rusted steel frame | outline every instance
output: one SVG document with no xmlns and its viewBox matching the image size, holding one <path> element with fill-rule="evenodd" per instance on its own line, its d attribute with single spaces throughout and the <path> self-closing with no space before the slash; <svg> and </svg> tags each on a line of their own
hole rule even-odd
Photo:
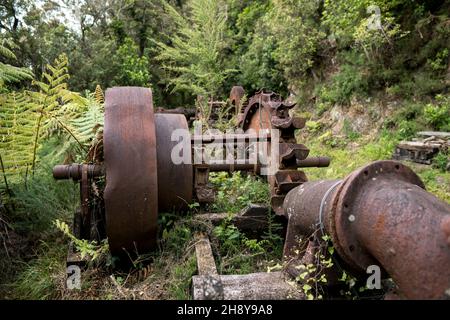
<svg viewBox="0 0 450 320">
<path fill-rule="evenodd" d="M 206 146 L 210 144 L 222 144 L 223 150 L 229 152 L 228 148 L 232 147 L 233 149 L 242 148 L 242 150 L 247 156 L 249 148 L 253 145 L 256 146 L 260 143 L 270 143 L 271 138 L 270 135 L 263 135 L 259 136 L 255 134 L 245 133 L 247 134 L 229 134 L 217 135 L 191 136 L 191 143 L 193 147 L 193 159 L 199 159 L 201 156 L 194 154 L 199 152 Z M 234 157 L 231 159 L 210 159 L 207 163 L 195 164 L 193 166 L 208 166 L 210 171 L 226 171 L 230 172 L 237 171 L 250 171 L 259 172 L 261 165 L 258 163 L 249 163 L 251 162 L 249 158 L 239 159 L 235 159 Z M 254 160 L 258 161 L 258 157 L 255 152 Z M 196 146 L 201 148 L 197 149 L 196 150 Z M 203 156 L 201 158 L 203 162 Z"/>
<path fill-rule="evenodd" d="M 308 235 L 320 228 L 330 234 L 336 251 L 350 269 L 357 273 L 364 273 L 369 265 L 378 265 L 391 276 L 399 287 L 400 294 L 407 298 L 414 299 L 424 298 L 429 299 L 448 298 L 448 290 L 450 286 L 450 250 L 447 227 L 450 215 L 450 206 L 424 190 L 423 183 L 411 169 L 395 161 L 377 161 L 354 172 L 341 182 L 331 181 L 308 182 L 290 191 L 285 200 L 284 205 L 285 215 L 289 218 L 288 231 L 288 239 L 297 234 Z M 285 245 L 285 253 L 291 253 L 292 240 Z"/>
<path fill-rule="evenodd" d="M 89 205 L 90 197 L 89 199 L 90 191 L 90 181 L 88 177 L 88 166 L 81 166 L 80 194 L 81 204 L 81 222 L 82 224 L 80 232 L 82 239 L 90 239 L 91 233 L 91 214 Z"/>
<path fill-rule="evenodd" d="M 104 193 L 106 216 L 106 228 L 110 249 L 113 255 L 123 256 L 132 255 L 148 252 L 156 247 L 158 207 L 158 193 L 156 139 L 151 89 L 146 88 L 130 87 L 117 87 L 106 90 L 105 108 L 104 153 L 106 168 L 106 187 Z"/>
<path fill-rule="evenodd" d="M 54 166 L 53 171 L 53 177 L 58 180 L 71 179 L 77 181 L 81 179 L 82 175 L 83 168 L 87 168 L 87 175 L 89 179 L 102 176 L 105 174 L 105 169 L 103 165 L 91 164 L 70 164 L 68 165 L 58 165 Z"/>
<path fill-rule="evenodd" d="M 256 134 L 245 133 L 241 134 L 224 134 L 202 135 L 191 135 L 191 143 L 195 143 L 204 144 L 222 142 L 226 143 L 231 142 L 237 143 L 242 142 L 256 142 L 271 141 L 271 137 L 270 134 L 263 135 L 259 136 Z"/>
</svg>

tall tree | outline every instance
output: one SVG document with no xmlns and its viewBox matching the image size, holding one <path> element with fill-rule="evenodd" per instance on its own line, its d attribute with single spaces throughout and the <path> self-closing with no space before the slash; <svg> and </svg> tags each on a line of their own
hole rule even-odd
<svg viewBox="0 0 450 320">
<path fill-rule="evenodd" d="M 176 91 L 186 91 L 196 95 L 214 96 L 219 93 L 224 82 L 233 70 L 225 68 L 224 58 L 223 54 L 227 24 L 227 16 L 226 7 L 221 0 L 190 0 L 187 5 L 189 14 L 186 18 L 176 10 L 173 6 L 166 4 L 165 8 L 178 27 L 177 33 L 171 36 L 171 42 L 167 44 L 160 41 L 156 43 L 160 51 L 156 59 L 163 63 L 163 67 L 171 75 L 169 85 Z"/>
</svg>

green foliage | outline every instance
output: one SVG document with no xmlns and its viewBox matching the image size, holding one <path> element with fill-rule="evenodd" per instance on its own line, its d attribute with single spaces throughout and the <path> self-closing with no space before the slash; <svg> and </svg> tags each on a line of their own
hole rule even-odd
<svg viewBox="0 0 450 320">
<path fill-rule="evenodd" d="M 224 172 L 212 174 L 211 173 L 210 178 L 211 183 L 218 189 L 216 200 L 212 206 L 212 209 L 217 212 L 225 212 L 234 213 L 243 209 L 251 203 L 258 204 L 267 204 L 269 200 L 269 192 L 267 183 L 248 175 L 244 176 L 239 172 L 235 172 L 230 176 Z"/>
<path fill-rule="evenodd" d="M 322 127 L 320 123 L 316 121 L 308 120 L 305 125 L 307 130 L 311 133 L 314 134 L 319 132 L 321 128 Z"/>
<path fill-rule="evenodd" d="M 414 167 L 414 170 L 419 176 L 424 183 L 426 187 L 427 191 L 431 192 L 439 198 L 448 203 L 450 203 L 450 172 L 446 171 L 442 171 L 441 169 L 444 164 L 445 159 L 441 152 L 441 154 L 437 156 L 437 161 L 434 166 L 434 168 L 428 167 L 419 167 L 421 166 Z M 435 167 L 439 164 L 440 168 Z"/>
<path fill-rule="evenodd" d="M 239 230 L 232 224 L 230 219 L 222 222 L 222 224 L 214 228 L 213 233 L 218 239 L 220 241 L 221 247 L 222 252 L 234 252 L 238 251 L 242 240 L 243 236 Z"/>
<path fill-rule="evenodd" d="M 0 89 L 7 83 L 17 82 L 26 79 L 32 79 L 32 73 L 28 69 L 16 67 L 9 64 L 4 63 L 0 61 Z M 18 47 L 15 44 L 11 39 L 5 38 L 4 39 L 0 33 L 0 60 L 6 59 L 16 60 L 16 55 L 10 50 Z"/>
<path fill-rule="evenodd" d="M 275 37 L 270 34 L 264 22 L 266 18 L 264 17 L 257 23 L 254 33 L 247 51 L 243 54 L 239 60 L 239 64 L 241 72 L 240 80 L 245 86 L 255 90 L 265 88 L 283 92 L 285 90 L 286 84 L 281 74 L 281 69 L 273 54 L 277 47 L 277 43 Z"/>
<path fill-rule="evenodd" d="M 41 242 L 37 251 L 38 257 L 25 265 L 15 281 L 11 286 L 8 298 L 37 300 L 54 299 L 58 297 L 65 278 L 66 266 L 64 260 L 67 254 L 66 246 L 58 244 Z"/>
<path fill-rule="evenodd" d="M 449 151 L 440 151 L 433 159 L 433 167 L 445 172 L 450 163 L 450 155 Z"/>
<path fill-rule="evenodd" d="M 37 234 L 48 231 L 55 219 L 67 219 L 72 216 L 79 201 L 78 190 L 78 186 L 68 181 L 61 181 L 56 183 L 51 175 L 52 166 L 56 162 L 50 163 L 44 166 L 39 165 L 36 170 L 35 175 L 27 178 L 10 180 L 10 187 L 14 196 L 10 201 L 15 209 L 8 217 L 13 221 L 14 231 L 27 234 Z M 56 140 L 50 147 L 54 148 L 57 144 Z"/>
<path fill-rule="evenodd" d="M 150 86 L 150 78 L 151 76 L 149 71 L 150 63 L 148 58 L 144 55 L 140 56 L 138 47 L 131 38 L 126 38 L 123 44 L 118 48 L 117 52 L 117 56 L 119 61 L 118 74 L 119 75 L 117 81 L 122 86 Z"/>
<path fill-rule="evenodd" d="M 442 95 L 436 95 L 436 102 L 434 103 L 427 104 L 424 109 L 424 116 L 425 120 L 433 129 L 445 131 L 450 131 L 450 97 Z"/>
<path fill-rule="evenodd" d="M 350 141 L 354 141 L 358 139 L 361 136 L 360 133 L 359 133 L 353 129 L 350 123 L 347 119 L 344 119 L 344 122 L 343 131 L 346 136 Z"/>
<path fill-rule="evenodd" d="M 354 41 L 364 44 L 372 43 L 378 41 L 380 42 L 389 41 L 390 34 L 385 28 L 390 27 L 396 30 L 398 29 L 391 17 L 389 10 L 396 5 L 390 1 L 384 0 L 358 0 L 340 1 L 324 0 L 323 23 L 338 40 L 343 47 Z M 377 23 L 372 18 L 375 11 L 371 10 L 371 6 L 377 6 L 380 10 L 380 22 L 377 26 L 381 27 L 380 29 L 372 28 L 367 28 L 368 22 Z"/>
<path fill-rule="evenodd" d="M 332 148 L 344 148 L 347 142 L 346 140 L 341 137 L 334 135 L 332 131 L 331 130 L 327 130 L 321 135 L 316 139 L 323 144 L 328 146 Z"/>
<path fill-rule="evenodd" d="M 12 93 L 0 95 L 0 103 L 2 107 L 0 111 L 0 154 L 2 158 L 6 175 L 17 174 L 24 174 L 28 168 L 32 163 L 34 155 L 34 151 L 33 146 L 36 133 L 36 123 L 37 119 L 32 107 L 29 97 L 26 93 L 17 92 L 10 92 Z"/>
<path fill-rule="evenodd" d="M 344 63 L 341 67 L 340 72 L 334 75 L 328 85 L 322 86 L 318 94 L 321 102 L 335 104 L 333 103 L 348 104 L 353 96 L 357 96 L 359 97 L 367 95 L 369 90 L 368 69 L 363 67 L 364 65 L 363 57 L 360 54 L 350 53 L 343 56 Z"/>
<path fill-rule="evenodd" d="M 69 77 L 67 67 L 68 63 L 66 55 L 62 55 L 51 65 L 47 65 L 47 71 L 43 73 L 42 81 L 33 80 L 39 91 L 29 91 L 21 93 L 14 92 L 0 96 L 3 107 L 0 111 L 0 126 L 2 134 L 0 149 L 6 173 L 11 174 L 22 174 L 30 169 L 34 171 L 39 151 L 45 139 L 57 133 L 64 133 L 71 136 L 79 143 L 81 143 L 70 129 L 70 123 L 81 114 L 85 107 L 86 100 L 79 95 L 68 90 L 66 81 Z"/>
<path fill-rule="evenodd" d="M 293 92 L 298 92 L 304 83 L 310 69 L 313 65 L 319 42 L 325 37 L 318 27 L 319 6 L 317 2 L 306 1 L 272 0 L 269 5 L 263 4 L 248 6 L 239 17 L 239 28 L 248 32 L 247 38 L 248 48 L 240 60 L 240 64 L 242 75 L 241 79 L 244 84 L 254 89 L 265 88 L 285 92 L 288 86 Z M 255 16 L 261 16 L 256 22 L 251 19 Z M 265 15 L 260 14 L 261 9 L 265 9 Z"/>
<path fill-rule="evenodd" d="M 399 138 L 403 140 L 407 140 L 413 138 L 418 130 L 417 127 L 417 123 L 413 121 L 401 120 L 400 121 L 397 126 L 398 130 L 397 133 Z"/>
<path fill-rule="evenodd" d="M 192 276 L 196 275 L 197 268 L 197 264 L 196 257 L 193 253 L 189 258 L 180 265 L 173 266 L 173 280 L 169 284 L 169 292 L 173 299 L 178 300 L 186 300 L 191 298 L 190 289 L 190 285 L 192 280 Z"/>
<path fill-rule="evenodd" d="M 319 117 L 323 115 L 324 113 L 330 109 L 330 105 L 329 103 L 321 102 L 317 104 L 317 116 Z"/>
<path fill-rule="evenodd" d="M 185 221 L 179 221 L 174 223 L 173 221 L 169 220 L 167 224 L 163 227 L 162 238 L 162 242 L 166 250 L 169 250 L 179 257 L 182 253 L 186 244 L 193 239 L 194 232 Z"/>
<path fill-rule="evenodd" d="M 83 239 L 78 239 L 71 233 L 70 228 L 66 223 L 56 219 L 54 222 L 55 227 L 63 233 L 67 237 L 71 240 L 78 252 L 80 253 L 81 259 L 86 259 L 90 262 L 94 262 L 98 260 L 102 259 L 109 254 L 109 247 L 107 239 L 103 240 L 101 244 L 99 244 L 95 241 L 90 241 Z"/>
<path fill-rule="evenodd" d="M 331 244 L 331 239 L 327 234 L 319 238 L 316 233 L 310 237 L 315 239 L 314 242 L 309 242 L 308 246 L 315 245 L 313 263 L 295 265 L 295 269 L 297 269 L 299 273 L 295 280 L 300 284 L 302 292 L 305 294 L 307 300 L 319 300 L 323 299 L 323 290 L 322 286 L 328 283 L 327 274 L 327 270 L 334 266 L 333 258 L 332 257 L 334 253 L 334 248 Z"/>
<path fill-rule="evenodd" d="M 324 39 L 325 35 L 319 28 L 319 9 L 320 3 L 315 1 L 301 0 L 273 0 L 273 9 L 269 12 L 267 21 L 272 35 L 277 40 L 277 46 L 272 55 L 278 63 L 292 91 L 298 92 L 304 83 L 304 80 L 307 76 L 307 71 L 313 66 L 316 53 L 320 42 Z"/>
<path fill-rule="evenodd" d="M 428 63 L 433 71 L 443 71 L 447 69 L 448 62 L 449 52 L 448 48 L 445 48 L 440 51 L 436 55 L 435 59 L 428 59 L 427 63 Z"/>
<path fill-rule="evenodd" d="M 172 74 L 169 84 L 173 87 L 173 91 L 187 91 L 193 94 L 211 97 L 218 94 L 224 81 L 233 70 L 224 68 L 224 61 L 221 53 L 223 49 L 227 17 L 224 8 L 220 0 L 190 0 L 187 5 L 191 15 L 186 18 L 170 5 L 166 4 L 165 9 L 177 25 L 178 29 L 176 33 L 171 35 L 171 45 L 158 41 L 156 44 L 160 50 L 157 59 L 163 64 L 163 68 Z"/>
</svg>

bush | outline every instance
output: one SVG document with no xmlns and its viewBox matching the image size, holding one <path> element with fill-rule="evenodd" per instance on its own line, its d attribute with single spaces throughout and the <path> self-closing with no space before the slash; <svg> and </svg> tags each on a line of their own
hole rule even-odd
<svg viewBox="0 0 450 320">
<path fill-rule="evenodd" d="M 442 171 L 446 171 L 448 163 L 450 163 L 450 153 L 447 151 L 442 151 L 438 153 L 433 160 L 433 167 L 441 170 Z"/>
<path fill-rule="evenodd" d="M 319 97 L 322 102 L 348 104 L 353 96 L 366 96 L 369 90 L 369 84 L 370 76 L 368 68 L 365 66 L 363 57 L 361 55 L 353 53 L 347 53 L 342 56 L 343 63 L 340 68 L 340 72 L 333 76 L 331 83 L 321 88 L 319 92 Z"/>
<path fill-rule="evenodd" d="M 210 178 L 211 183 L 215 186 L 218 191 L 215 203 L 212 205 L 212 209 L 217 212 L 223 212 L 236 213 L 243 209 L 251 203 L 267 204 L 269 200 L 269 193 L 268 184 L 261 180 L 250 176 L 244 176 L 239 172 L 234 172 L 230 178 L 227 172 L 221 172 L 223 173 L 211 174 Z"/>
<path fill-rule="evenodd" d="M 437 95 L 435 104 L 427 104 L 424 110 L 424 118 L 427 123 L 428 124 L 433 127 L 433 129 L 439 130 L 446 131 L 450 130 L 450 99 L 442 95 Z"/>
<path fill-rule="evenodd" d="M 397 133 L 399 138 L 405 140 L 407 140 L 415 136 L 416 132 L 418 131 L 417 127 L 417 123 L 413 121 L 401 120 L 398 125 L 398 129 Z"/>
<path fill-rule="evenodd" d="M 311 133 L 314 134 L 318 133 L 319 132 L 321 128 L 321 124 L 320 123 L 316 121 L 308 120 L 305 125 L 307 130 Z"/>
</svg>

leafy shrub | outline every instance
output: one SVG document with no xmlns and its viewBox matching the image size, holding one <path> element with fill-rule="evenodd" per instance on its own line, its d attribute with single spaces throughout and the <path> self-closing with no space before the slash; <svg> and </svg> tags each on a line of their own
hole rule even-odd
<svg viewBox="0 0 450 320">
<path fill-rule="evenodd" d="M 433 71 L 442 71 L 447 69 L 447 64 L 449 53 L 448 48 L 445 48 L 437 53 L 435 59 L 428 59 L 427 63 L 428 63 Z"/>
<path fill-rule="evenodd" d="M 427 104 L 424 110 L 424 117 L 425 121 L 435 129 L 440 130 L 447 131 L 445 130 L 450 130 L 450 98 L 446 97 L 442 95 L 437 95 L 435 104 Z"/>
<path fill-rule="evenodd" d="M 314 134 L 320 131 L 321 127 L 321 125 L 320 123 L 316 121 L 308 120 L 305 125 L 307 130 L 311 133 Z"/>
<path fill-rule="evenodd" d="M 367 95 L 369 87 L 369 78 L 367 72 L 362 67 L 348 63 L 346 63 L 341 66 L 340 72 L 333 77 L 330 84 L 321 88 L 319 95 L 322 102 L 346 104 L 350 102 L 352 96 L 363 96 Z"/>
<path fill-rule="evenodd" d="M 215 203 L 212 205 L 212 209 L 218 212 L 229 212 L 234 213 L 241 210 L 252 203 L 259 203 L 263 204 L 268 203 L 269 197 L 269 193 L 268 184 L 261 180 L 250 176 L 244 176 L 239 172 L 235 172 L 229 177 L 228 173 L 224 172 L 215 174 L 211 174 L 210 179 L 211 183 L 215 186 L 218 191 Z"/>
<path fill-rule="evenodd" d="M 446 171 L 448 163 L 450 163 L 450 153 L 447 151 L 441 151 L 434 157 L 433 162 L 433 167 L 441 170 L 442 171 Z"/>
<path fill-rule="evenodd" d="M 344 133 L 346 136 L 350 141 L 354 141 L 358 139 L 361 135 L 361 134 L 354 130 L 351 125 L 347 118 L 346 120 L 345 118 L 343 128 Z"/>
<path fill-rule="evenodd" d="M 140 56 L 139 53 L 139 49 L 138 47 L 131 38 L 126 38 L 123 44 L 119 47 L 117 51 L 117 55 L 119 62 L 118 68 L 119 70 L 118 74 L 120 75 L 118 79 L 118 83 L 123 86 L 127 85 L 130 86 L 149 86 L 151 76 L 149 70 L 150 66 L 149 64 L 149 60 L 146 55 Z"/>
<path fill-rule="evenodd" d="M 417 123 L 413 121 L 401 120 L 398 125 L 398 129 L 397 133 L 400 139 L 407 140 L 411 138 L 415 135 L 418 130 L 417 129 Z"/>
<path fill-rule="evenodd" d="M 319 141 L 323 144 L 328 146 L 332 148 L 344 147 L 346 143 L 345 139 L 344 139 L 334 136 L 331 130 L 329 130 L 325 132 L 325 133 L 318 137 L 318 141 Z"/>
<path fill-rule="evenodd" d="M 324 113 L 330 109 L 330 104 L 328 103 L 320 102 L 317 106 L 317 114 L 319 117 L 323 115 Z"/>
</svg>

